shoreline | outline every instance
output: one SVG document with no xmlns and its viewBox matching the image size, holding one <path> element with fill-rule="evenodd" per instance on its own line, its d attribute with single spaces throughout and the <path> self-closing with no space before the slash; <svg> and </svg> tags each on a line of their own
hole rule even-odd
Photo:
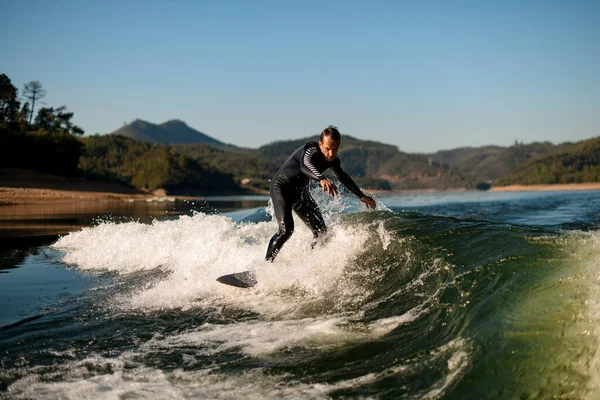
<svg viewBox="0 0 600 400">
<path fill-rule="evenodd" d="M 512 185 L 493 187 L 487 190 L 483 190 L 460 188 L 438 189 L 413 189 L 391 190 L 363 190 L 366 194 L 409 193 L 448 193 L 471 192 L 519 192 L 517 191 L 528 192 L 555 191 L 591 191 L 600 190 L 600 182 L 588 182 L 586 183 L 556 184 L 515 185 Z"/>
<path fill-rule="evenodd" d="M 0 169 L 0 206 L 31 204 L 89 202 L 122 201 L 130 202 L 141 201 L 160 201 L 193 200 L 200 196 L 169 195 L 162 189 L 152 192 L 144 192 L 116 183 L 93 181 L 49 175 L 27 170 L 11 169 Z M 498 187 L 493 187 L 487 191 L 494 192 L 543 191 L 567 191 L 600 190 L 600 182 L 542 185 L 513 185 Z M 460 192 L 475 191 L 461 188 L 443 190 L 431 189 L 389 190 L 366 190 L 367 193 L 377 194 L 428 193 Z M 228 194 L 213 194 L 222 196 Z"/>
<path fill-rule="evenodd" d="M 589 191 L 600 190 L 600 182 L 589 182 L 585 183 L 556 184 L 517 185 L 512 185 L 496 187 L 489 189 L 490 192 L 504 192 L 527 191 Z"/>
<path fill-rule="evenodd" d="M 89 181 L 79 178 L 63 177 L 41 173 L 34 171 L 18 169 L 0 168 L 0 206 L 57 203 L 73 203 L 119 201 L 133 202 L 138 201 L 157 201 L 192 200 L 197 198 L 193 196 L 170 195 L 161 189 L 151 192 L 145 192 L 117 183 L 97 181 Z"/>
<path fill-rule="evenodd" d="M 67 202 L 86 202 L 117 201 L 125 201 L 129 202 L 140 201 L 171 201 L 179 196 L 160 196 L 149 194 L 128 194 L 116 192 L 102 192 L 79 190 L 67 190 L 51 189 L 6 187 L 0 186 L 0 206 L 4 206 L 34 204 L 41 204 Z"/>
</svg>

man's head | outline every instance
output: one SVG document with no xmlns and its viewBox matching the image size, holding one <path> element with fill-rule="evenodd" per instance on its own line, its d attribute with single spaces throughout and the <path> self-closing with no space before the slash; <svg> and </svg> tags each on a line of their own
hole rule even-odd
<svg viewBox="0 0 600 400">
<path fill-rule="evenodd" d="M 327 161 L 333 161 L 337 155 L 341 141 L 341 136 L 338 130 L 335 126 L 330 125 L 322 132 L 320 138 L 319 143 L 319 147 L 322 154 L 323 154 Z"/>
</svg>

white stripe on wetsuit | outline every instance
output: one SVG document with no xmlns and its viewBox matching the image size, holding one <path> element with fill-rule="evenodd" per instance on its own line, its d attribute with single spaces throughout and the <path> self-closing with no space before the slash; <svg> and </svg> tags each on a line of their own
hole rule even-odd
<svg viewBox="0 0 600 400">
<path fill-rule="evenodd" d="M 312 155 L 318 150 L 314 147 L 310 147 L 312 148 L 307 149 L 303 158 L 304 163 L 307 168 L 320 180 L 324 178 L 323 177 L 319 171 L 315 168 L 311 162 Z"/>
</svg>

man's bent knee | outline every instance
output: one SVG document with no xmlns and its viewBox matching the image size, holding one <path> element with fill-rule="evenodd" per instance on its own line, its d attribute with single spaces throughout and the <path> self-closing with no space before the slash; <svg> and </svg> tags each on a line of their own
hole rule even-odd
<svg viewBox="0 0 600 400">
<path fill-rule="evenodd" d="M 282 227 L 278 233 L 279 239 L 279 241 L 286 241 L 291 237 L 294 232 L 294 230 L 292 229 L 285 229 L 285 227 Z"/>
</svg>

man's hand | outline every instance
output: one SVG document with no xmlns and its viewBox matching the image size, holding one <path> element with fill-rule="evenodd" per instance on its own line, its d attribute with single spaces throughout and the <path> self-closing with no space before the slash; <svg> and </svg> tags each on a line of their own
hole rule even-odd
<svg viewBox="0 0 600 400">
<path fill-rule="evenodd" d="M 360 198 L 361 203 L 362 202 L 369 208 L 375 209 L 376 205 L 376 203 L 371 197 L 367 196 L 364 196 Z"/>
<path fill-rule="evenodd" d="M 330 196 L 334 197 L 339 191 L 336 185 L 328 179 L 325 178 L 319 181 L 323 192 L 327 192 Z"/>
</svg>

